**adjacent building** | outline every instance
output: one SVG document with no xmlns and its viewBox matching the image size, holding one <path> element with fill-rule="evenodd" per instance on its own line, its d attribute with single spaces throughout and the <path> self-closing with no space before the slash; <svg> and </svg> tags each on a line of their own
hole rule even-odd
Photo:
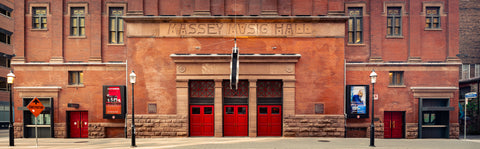
<svg viewBox="0 0 480 149">
<path fill-rule="evenodd" d="M 147 1 L 131 0 L 65 0 L 61 3 L 45 0 L 16 0 L 15 5 L 15 30 L 17 34 L 14 41 L 16 57 L 12 61 L 17 78 L 14 86 L 16 115 L 15 132 L 16 137 L 33 137 L 35 118 L 26 107 L 32 99 L 37 98 L 47 107 L 37 120 L 42 137 L 82 137 L 97 138 L 130 136 L 132 95 L 134 94 L 136 137 L 183 136 L 249 136 L 322 137 L 367 137 L 370 130 L 370 112 L 374 112 L 376 138 L 458 138 L 458 74 L 460 61 L 456 56 L 458 52 L 458 1 L 416 1 L 284 0 L 151 0 Z M 378 75 L 377 83 L 372 86 L 369 76 L 373 69 Z M 239 64 L 232 63 L 234 48 L 239 50 Z M 135 84 L 130 84 L 128 76 L 133 70 L 137 77 Z M 231 79 L 232 68 L 238 68 L 238 79 Z M 372 97 L 376 97 L 374 109 L 370 108 Z"/>
<path fill-rule="evenodd" d="M 0 0 L 0 129 L 8 128 L 9 122 L 9 99 L 10 95 L 6 77 L 10 70 L 10 61 L 13 55 L 13 38 L 14 25 L 13 16 L 14 0 Z"/>
<path fill-rule="evenodd" d="M 459 28 L 460 32 L 459 40 L 460 46 L 460 54 L 458 55 L 462 61 L 462 65 L 460 69 L 460 78 L 459 82 L 460 92 L 459 100 L 461 104 L 459 105 L 464 107 L 465 94 L 471 92 L 475 92 L 480 93 L 480 39 L 477 38 L 480 37 L 480 31 L 477 29 L 480 28 L 479 18 L 480 12 L 480 0 L 461 0 L 459 5 L 460 15 L 460 24 Z M 469 102 L 471 108 L 467 108 L 467 116 L 469 120 L 468 126 L 469 124 L 468 133 L 480 133 L 479 125 L 472 125 L 480 122 L 480 105 L 479 98 L 475 99 L 470 99 L 470 104 Z M 460 115 L 463 119 L 464 110 L 462 110 Z M 463 130 L 463 127 L 459 129 Z"/>
</svg>

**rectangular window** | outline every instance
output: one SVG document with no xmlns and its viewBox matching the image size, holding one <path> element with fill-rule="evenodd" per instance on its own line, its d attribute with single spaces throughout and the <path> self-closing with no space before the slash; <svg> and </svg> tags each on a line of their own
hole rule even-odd
<svg viewBox="0 0 480 149">
<path fill-rule="evenodd" d="M 47 27 L 47 16 L 46 7 L 35 7 L 33 8 L 32 23 L 32 28 L 35 29 L 46 29 Z"/>
<path fill-rule="evenodd" d="M 12 12 L 14 10 L 4 5 L 0 4 L 0 14 L 2 14 L 8 17 L 11 17 L 11 14 Z"/>
<path fill-rule="evenodd" d="M 401 7 L 388 7 L 387 10 L 387 35 L 390 36 L 401 36 L 402 34 L 401 25 L 402 27 L 401 9 Z"/>
<path fill-rule="evenodd" d="M 10 58 L 6 56 L 0 56 L 0 66 L 1 66 L 5 67 L 10 68 Z"/>
<path fill-rule="evenodd" d="M 7 78 L 3 77 L 0 77 L 0 90 L 4 91 L 8 91 Z"/>
<path fill-rule="evenodd" d="M 462 64 L 462 78 L 460 79 L 469 79 L 470 77 L 470 64 Z"/>
<path fill-rule="evenodd" d="M 109 11 L 109 43 L 116 44 L 120 44 L 124 42 L 123 36 L 124 32 L 124 27 L 123 20 L 122 15 L 123 17 L 123 8 L 121 7 L 111 7 Z"/>
<path fill-rule="evenodd" d="M 69 71 L 69 85 L 83 85 L 83 72 L 81 71 Z"/>
<path fill-rule="evenodd" d="M 349 15 L 350 17 L 348 21 L 348 43 L 351 44 L 359 44 L 363 43 L 363 25 L 362 16 L 363 16 L 362 12 L 363 12 L 361 7 L 355 7 L 353 8 L 348 8 Z"/>
<path fill-rule="evenodd" d="M 83 7 L 72 7 L 70 11 L 71 11 L 71 16 L 70 14 L 71 20 L 70 24 L 71 28 L 70 35 L 73 36 L 85 36 L 85 8 Z"/>
<path fill-rule="evenodd" d="M 475 77 L 480 77 L 480 64 L 475 64 Z"/>
<path fill-rule="evenodd" d="M 425 28 L 430 29 L 436 29 L 440 28 L 440 17 L 439 12 L 440 8 L 438 7 L 426 7 L 426 15 Z"/>
<path fill-rule="evenodd" d="M 403 71 L 393 71 L 389 72 L 389 78 L 390 82 L 389 85 L 404 85 L 403 78 Z"/>
<path fill-rule="evenodd" d="M 3 29 L 0 28 L 0 42 L 6 44 L 10 45 L 11 43 L 11 33 L 5 33 L 5 32 L 9 32 L 7 31 L 4 32 L 3 30 Z"/>
</svg>

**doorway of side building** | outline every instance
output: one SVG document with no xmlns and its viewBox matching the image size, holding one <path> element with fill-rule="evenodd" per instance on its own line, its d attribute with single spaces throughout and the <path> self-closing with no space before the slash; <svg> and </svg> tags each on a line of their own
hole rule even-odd
<svg viewBox="0 0 480 149">
<path fill-rule="evenodd" d="M 68 113 L 68 129 L 69 133 L 68 133 L 70 138 L 88 138 L 88 112 L 86 111 L 71 111 L 69 112 Z"/>
<path fill-rule="evenodd" d="M 403 138 L 404 136 L 404 112 L 390 111 L 385 111 L 384 114 L 384 138 Z"/>
</svg>

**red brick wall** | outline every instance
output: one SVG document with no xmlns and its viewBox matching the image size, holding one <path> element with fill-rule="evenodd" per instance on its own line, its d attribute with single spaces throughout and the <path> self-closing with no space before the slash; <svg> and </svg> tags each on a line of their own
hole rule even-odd
<svg viewBox="0 0 480 149">
<path fill-rule="evenodd" d="M 299 114 L 314 114 L 314 104 L 321 102 L 325 104 L 325 114 L 343 114 L 343 107 L 343 102 L 338 102 L 338 98 L 343 96 L 343 47 L 343 39 L 339 38 L 255 38 L 251 39 L 238 39 L 237 42 L 241 52 L 239 53 L 297 53 L 303 55 L 296 66 L 296 113 Z M 233 43 L 233 39 L 215 38 L 130 38 L 127 45 L 132 45 L 129 49 L 129 68 L 134 69 L 137 74 L 141 74 L 138 78 L 137 86 L 146 90 L 138 90 L 137 97 L 146 101 L 138 104 L 139 107 L 147 107 L 146 103 L 151 102 L 160 101 L 163 103 L 158 105 L 159 113 L 170 114 L 174 114 L 176 105 L 175 78 L 176 68 L 169 55 L 176 53 L 229 53 Z M 141 113 L 147 113 L 146 108 L 140 108 Z M 200 46 L 202 49 L 195 49 L 195 46 Z M 278 49 L 271 49 L 272 45 Z"/>
<path fill-rule="evenodd" d="M 469 56 L 477 56 L 475 57 L 462 57 L 462 63 L 479 64 L 480 62 L 480 57 L 478 56 L 480 52 L 480 29 L 479 31 L 480 25 L 480 0 L 460 0 L 459 8 L 460 10 L 459 20 L 460 36 L 460 53 L 465 54 Z"/>
<path fill-rule="evenodd" d="M 408 13 L 402 15 L 402 38 L 386 38 L 386 15 L 384 12 L 384 5 L 391 1 L 386 0 L 374 1 L 362 1 L 346 0 L 346 4 L 365 4 L 365 10 L 363 26 L 364 40 L 363 44 L 353 45 L 346 44 L 346 59 L 350 62 L 368 61 L 371 57 L 381 57 L 384 62 L 397 61 L 408 61 L 408 57 L 420 57 L 424 62 L 437 61 L 444 61 L 449 57 L 454 57 L 458 52 L 458 30 L 456 25 L 458 20 L 458 2 L 441 0 L 439 3 L 443 4 L 443 13 L 446 15 L 441 17 L 441 30 L 425 30 L 425 16 L 420 14 L 424 11 L 423 9 L 424 1 L 412 1 L 408 0 L 400 3 L 404 5 L 404 10 Z M 347 44 L 347 37 L 345 41 Z"/>
</svg>

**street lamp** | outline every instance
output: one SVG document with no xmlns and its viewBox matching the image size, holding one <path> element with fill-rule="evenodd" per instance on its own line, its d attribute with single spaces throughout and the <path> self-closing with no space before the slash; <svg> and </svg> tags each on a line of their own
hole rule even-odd
<svg viewBox="0 0 480 149">
<path fill-rule="evenodd" d="M 376 82 L 377 75 L 373 69 L 371 73 L 370 74 L 370 75 L 372 86 L 372 104 L 371 117 L 371 121 L 370 138 L 370 147 L 375 147 L 374 142 L 375 129 L 374 122 L 374 85 Z"/>
<path fill-rule="evenodd" d="M 12 97 L 13 95 L 12 86 L 15 76 L 11 70 L 10 73 L 7 74 L 7 80 L 8 86 L 10 93 L 9 101 L 10 99 L 9 106 L 9 113 L 10 117 L 9 122 L 9 146 L 14 146 L 14 134 L 13 117 L 13 104 Z"/>
<path fill-rule="evenodd" d="M 136 75 L 133 70 L 129 75 L 130 79 L 130 82 L 132 86 L 132 127 L 131 125 L 132 129 L 132 140 L 131 145 L 132 147 L 136 147 L 135 138 L 135 130 L 134 109 L 134 85 L 136 82 Z"/>
</svg>

